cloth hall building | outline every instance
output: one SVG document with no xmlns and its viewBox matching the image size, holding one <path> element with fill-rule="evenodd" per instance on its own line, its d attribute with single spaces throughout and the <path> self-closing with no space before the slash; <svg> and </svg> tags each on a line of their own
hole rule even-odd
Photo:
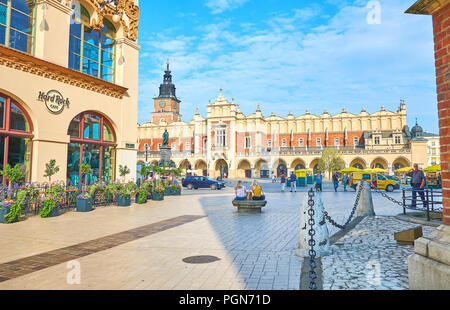
<svg viewBox="0 0 450 310">
<path fill-rule="evenodd" d="M 409 131 L 407 124 L 406 103 L 402 100 L 397 111 L 387 111 L 383 106 L 379 112 L 370 114 L 363 108 L 359 114 L 353 114 L 343 109 L 341 114 L 331 115 L 325 110 L 322 115 L 314 115 L 308 111 L 300 116 L 294 116 L 291 112 L 286 118 L 273 114 L 264 117 L 259 105 L 255 105 L 255 113 L 246 116 L 240 110 L 239 105 L 226 99 L 221 92 L 215 102 L 207 106 L 207 117 L 201 116 L 198 111 L 190 122 L 183 122 L 180 113 L 180 101 L 176 95 L 176 90 L 168 63 L 163 82 L 160 87 L 159 96 L 154 99 L 154 110 L 152 121 L 138 126 L 139 147 L 138 163 L 148 163 L 156 165 L 160 157 L 159 147 L 163 144 L 162 136 L 166 128 L 169 131 L 173 162 L 185 172 L 216 178 L 225 175 L 230 178 L 270 178 L 273 173 L 279 176 L 292 170 L 305 168 L 317 171 L 319 160 L 325 148 L 337 148 L 342 155 L 347 167 L 369 168 L 378 167 L 391 171 L 417 163 L 421 166 L 427 166 L 427 142 L 422 136 L 423 130 L 417 125 Z"/>
</svg>

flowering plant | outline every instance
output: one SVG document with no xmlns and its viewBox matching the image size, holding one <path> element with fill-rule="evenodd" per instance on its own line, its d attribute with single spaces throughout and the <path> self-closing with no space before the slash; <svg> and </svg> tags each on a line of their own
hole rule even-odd
<svg viewBox="0 0 450 310">
<path fill-rule="evenodd" d="M 155 188 L 155 192 L 159 194 L 164 194 L 165 192 L 165 188 L 162 184 L 158 183 Z"/>
<path fill-rule="evenodd" d="M 81 193 L 76 197 L 79 199 L 89 199 L 93 196 L 91 196 L 90 192 L 84 189 L 82 189 Z"/>
</svg>

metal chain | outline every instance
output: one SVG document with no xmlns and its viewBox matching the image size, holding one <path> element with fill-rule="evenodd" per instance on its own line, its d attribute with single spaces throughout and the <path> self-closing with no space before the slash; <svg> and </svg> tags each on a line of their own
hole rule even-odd
<svg viewBox="0 0 450 310">
<path fill-rule="evenodd" d="M 351 213 L 348 219 L 344 225 L 341 225 L 337 223 L 329 216 L 328 212 L 324 211 L 324 217 L 334 226 L 342 230 L 346 229 L 346 228 L 353 218 L 359 203 L 364 185 L 363 187 L 363 182 L 360 182 L 355 203 Z"/>
<path fill-rule="evenodd" d="M 370 184 L 371 188 L 372 189 L 376 191 L 378 193 L 382 195 L 382 196 L 395 204 L 396 204 L 403 208 L 404 206 L 402 202 L 398 201 L 393 198 L 389 196 L 384 192 L 375 187 L 373 184 Z"/>
<path fill-rule="evenodd" d="M 317 278 L 317 274 L 315 270 L 317 266 L 315 259 L 317 255 L 316 251 L 314 249 L 315 244 L 316 246 L 316 241 L 313 239 L 316 233 L 314 229 L 315 222 L 314 217 L 315 213 L 314 206 L 314 192 L 312 188 L 308 193 L 309 198 L 308 203 L 309 207 L 308 213 L 310 217 L 308 222 L 310 226 L 309 234 L 310 238 L 308 243 L 310 247 L 309 254 L 310 271 L 309 274 L 310 279 L 309 288 L 312 290 L 317 290 L 317 285 L 315 281 Z"/>
</svg>

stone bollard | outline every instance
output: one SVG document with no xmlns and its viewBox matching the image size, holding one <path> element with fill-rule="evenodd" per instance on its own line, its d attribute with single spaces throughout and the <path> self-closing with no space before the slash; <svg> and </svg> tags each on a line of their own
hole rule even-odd
<svg viewBox="0 0 450 310">
<path fill-rule="evenodd" d="M 324 208 L 320 194 L 315 193 L 314 199 L 314 207 L 315 213 L 314 218 L 315 222 L 314 229 L 316 233 L 314 237 L 316 244 L 314 248 L 317 254 L 317 258 L 326 256 L 330 254 L 330 243 L 329 234 L 324 214 Z M 300 222 L 301 224 L 300 228 L 299 243 L 298 249 L 296 251 L 296 255 L 300 257 L 308 257 L 310 248 L 308 241 L 310 240 L 309 231 L 312 227 L 308 224 L 310 217 L 308 213 L 309 208 L 308 202 L 309 198 L 308 195 L 301 206 Z"/>
<path fill-rule="evenodd" d="M 369 184 L 365 181 L 360 181 L 363 182 L 363 183 L 364 188 L 362 190 L 360 199 L 356 210 L 355 217 L 370 216 L 375 216 L 371 189 Z M 360 184 L 358 184 L 357 190 L 359 190 L 359 188 Z"/>
</svg>

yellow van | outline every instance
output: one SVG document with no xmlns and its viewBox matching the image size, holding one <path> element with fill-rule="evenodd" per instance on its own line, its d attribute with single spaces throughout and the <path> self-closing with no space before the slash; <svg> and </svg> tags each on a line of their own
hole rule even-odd
<svg viewBox="0 0 450 310">
<path fill-rule="evenodd" d="M 356 190 L 358 183 L 362 180 L 366 181 L 373 184 L 376 180 L 376 185 L 377 189 L 385 190 L 388 192 L 392 192 L 396 190 L 400 189 L 400 184 L 394 180 L 390 179 L 383 175 L 378 173 L 371 172 L 367 172 L 361 171 L 363 172 L 355 172 L 351 174 L 350 181 L 350 186 Z"/>
</svg>

